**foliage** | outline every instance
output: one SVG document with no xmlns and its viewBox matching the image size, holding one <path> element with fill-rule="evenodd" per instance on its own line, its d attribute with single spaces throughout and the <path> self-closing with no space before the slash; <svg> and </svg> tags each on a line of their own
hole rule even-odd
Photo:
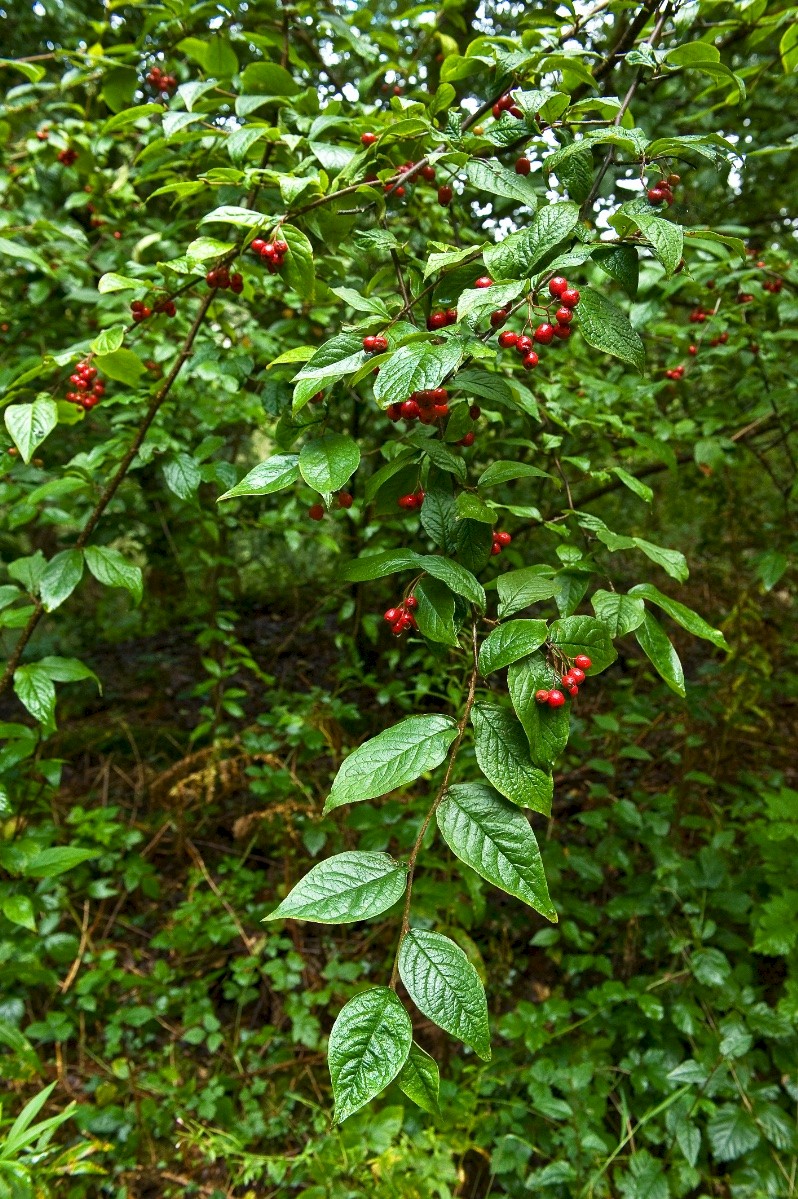
<svg viewBox="0 0 798 1199">
<path fill-rule="evenodd" d="M 777 999 L 757 976 L 756 955 L 791 958 L 797 893 L 785 881 L 796 798 L 782 769 L 750 762 L 753 789 L 687 762 L 716 726 L 744 732 L 749 699 L 714 702 L 724 653 L 730 678 L 759 692 L 751 611 L 726 578 L 696 597 L 688 573 L 716 547 L 766 600 L 786 576 L 794 547 L 794 393 L 788 355 L 796 316 L 789 212 L 773 212 L 768 174 L 793 172 L 794 8 L 779 4 L 609 4 L 556 16 L 547 5 L 397 10 L 376 3 L 339 12 L 303 2 L 293 8 L 122 7 L 101 20 L 70 6 L 43 28 L 44 6 L 7 17 L 0 319 L 6 468 L 0 622 L 6 650 L 0 908 L 10 987 L 3 1009 L 8 1077 L 25 1086 L 44 1072 L 35 1045 L 75 1046 L 98 1067 L 74 1115 L 84 1135 L 130 1145 L 102 1193 L 126 1194 L 124 1172 L 158 1160 L 180 1117 L 179 1155 L 227 1163 L 210 1186 L 284 1185 L 314 1199 L 377 1184 L 387 1194 L 519 1193 L 688 1196 L 715 1179 L 736 1197 L 794 1192 L 795 987 L 786 965 Z M 204 678 L 171 694 L 191 712 L 178 738 L 191 753 L 188 789 L 130 742 L 150 795 L 169 801 L 165 823 L 135 815 L 73 795 L 72 714 L 109 704 L 98 644 L 194 629 Z M 334 644 L 338 660 L 282 679 L 240 631 L 249 610 L 289 602 L 306 613 L 293 636 L 310 652 Z M 267 807 L 208 867 L 192 827 L 199 793 L 225 823 L 225 778 Z M 132 927 L 146 939 L 131 957 L 103 938 L 129 903 Z M 148 859 L 166 833 L 185 862 L 178 886 Z M 338 1130 L 329 1131 L 315 1065 L 327 1051 Z M 267 835 L 267 863 L 284 854 L 285 874 L 248 860 Z M 671 739 L 642 745 L 663 720 Z M 749 524 L 728 497 L 754 504 Z"/>
</svg>

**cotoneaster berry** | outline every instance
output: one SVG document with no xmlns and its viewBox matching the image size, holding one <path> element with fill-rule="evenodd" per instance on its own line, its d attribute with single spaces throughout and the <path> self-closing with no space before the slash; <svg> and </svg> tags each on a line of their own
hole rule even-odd
<svg viewBox="0 0 798 1199">
<path fill-rule="evenodd" d="M 339 508 L 346 510 L 350 509 L 354 501 L 351 493 L 344 491 L 338 493 L 337 497 L 337 501 Z"/>
<path fill-rule="evenodd" d="M 447 185 L 443 185 L 438 188 L 437 196 L 439 205 L 443 207 L 448 207 L 453 199 L 453 192 L 451 187 Z"/>
<path fill-rule="evenodd" d="M 534 343 L 532 338 L 524 333 L 516 337 L 515 347 L 519 356 L 524 356 L 532 350 Z"/>
<path fill-rule="evenodd" d="M 504 309 L 499 309 L 493 311 L 490 315 L 490 323 L 492 327 L 496 328 L 507 320 L 509 315 L 508 311 Z"/>
<path fill-rule="evenodd" d="M 481 408 L 477 405 L 472 405 L 469 409 L 469 415 L 472 420 L 477 420 L 481 415 Z"/>
<path fill-rule="evenodd" d="M 530 173 L 532 164 L 530 160 L 524 156 L 520 156 L 515 163 L 515 172 L 521 176 L 525 176 Z"/>
<path fill-rule="evenodd" d="M 325 508 L 321 503 L 317 503 L 310 506 L 308 510 L 308 515 L 311 520 L 317 521 L 321 521 L 325 514 Z"/>
<path fill-rule="evenodd" d="M 378 140 L 376 133 L 367 131 L 361 135 L 360 140 L 364 147 L 368 147 L 374 144 Z"/>
<path fill-rule="evenodd" d="M 555 330 L 551 324 L 544 322 L 539 325 L 535 330 L 533 335 L 534 341 L 540 344 L 550 344 L 553 338 Z"/>
<path fill-rule="evenodd" d="M 502 348 L 510 348 L 515 347 L 518 341 L 518 334 L 511 331 L 503 331 L 499 336 L 498 340 L 499 344 Z"/>
<path fill-rule="evenodd" d="M 468 431 L 460 441 L 459 444 L 466 447 L 470 447 L 474 444 L 475 438 L 475 433 L 472 431 Z"/>
<path fill-rule="evenodd" d="M 541 704 L 545 704 L 548 702 L 550 693 L 548 690 L 542 689 L 538 689 L 535 694 L 535 699 L 537 703 Z"/>
<path fill-rule="evenodd" d="M 584 671 L 588 671 L 592 665 L 592 661 L 588 655 L 581 654 L 574 657 L 574 662 L 575 666 Z"/>
<path fill-rule="evenodd" d="M 524 356 L 523 365 L 526 369 L 533 369 L 537 367 L 539 363 L 539 356 L 535 351 L 531 351 L 526 355 Z"/>
<path fill-rule="evenodd" d="M 474 283 L 474 288 L 479 289 L 490 288 L 493 284 L 493 279 L 487 276 L 480 276 Z"/>
<path fill-rule="evenodd" d="M 573 321 L 574 315 L 573 309 L 562 305 L 554 314 L 556 322 L 560 324 L 569 324 Z"/>
<path fill-rule="evenodd" d="M 436 172 L 434 167 L 430 164 L 426 164 L 421 169 L 420 173 L 427 182 L 434 182 L 436 177 Z"/>
<path fill-rule="evenodd" d="M 559 296 L 561 304 L 569 308 L 573 308 L 577 307 L 580 301 L 580 294 L 578 290 L 574 288 L 566 288 Z"/>
<path fill-rule="evenodd" d="M 568 286 L 567 279 L 561 276 L 554 276 L 549 282 L 548 288 L 551 296 L 554 298 L 559 298 Z"/>
<path fill-rule="evenodd" d="M 562 707 L 566 702 L 564 694 L 560 690 L 555 688 L 548 693 L 547 702 L 548 706 L 555 708 Z"/>
</svg>

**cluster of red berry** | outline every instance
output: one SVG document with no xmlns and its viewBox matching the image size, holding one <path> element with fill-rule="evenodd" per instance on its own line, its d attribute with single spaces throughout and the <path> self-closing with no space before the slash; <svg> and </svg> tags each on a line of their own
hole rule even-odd
<svg viewBox="0 0 798 1199">
<path fill-rule="evenodd" d="M 102 379 L 98 378 L 98 371 L 87 360 L 78 363 L 69 380 L 75 389 L 67 392 L 65 397 L 68 402 L 78 404 L 87 411 L 97 404 L 105 393 L 105 384 Z"/>
<path fill-rule="evenodd" d="M 426 326 L 428 331 L 436 331 L 453 324 L 457 323 L 457 311 L 453 308 L 452 308 L 431 313 L 427 319 Z"/>
<path fill-rule="evenodd" d="M 260 237 L 255 237 L 248 247 L 263 260 L 270 274 L 277 274 L 284 264 L 284 258 L 289 248 L 287 242 L 280 239 L 269 241 Z"/>
<path fill-rule="evenodd" d="M 535 692 L 536 703 L 554 708 L 562 707 L 566 701 L 565 691 L 573 698 L 578 694 L 580 686 L 586 679 L 586 671 L 590 669 L 593 661 L 586 655 L 577 655 L 573 661 L 573 665 L 561 676 L 561 683 L 562 689 L 556 688 L 548 690 L 542 689 Z"/>
<path fill-rule="evenodd" d="M 764 290 L 765 290 L 772 294 L 779 294 L 783 287 L 783 280 L 780 278 L 776 278 L 778 279 L 765 281 L 762 285 Z"/>
<path fill-rule="evenodd" d="M 211 289 L 218 290 L 230 289 L 235 294 L 240 294 L 243 290 L 244 281 L 243 276 L 239 273 L 231 274 L 226 266 L 211 269 L 206 275 L 206 283 Z"/>
<path fill-rule="evenodd" d="M 395 186 L 392 180 L 388 180 L 383 183 L 383 191 L 399 198 L 403 198 L 406 193 L 406 186 L 402 184 Z M 435 169 L 430 163 L 425 163 L 418 173 L 424 180 L 431 183 L 435 181 L 436 175 Z M 367 131 L 360 136 L 361 143 L 366 149 L 378 142 L 378 135 L 371 131 Z M 438 194 L 439 202 L 445 206 L 452 200 L 452 189 L 445 186 L 439 189 Z M 417 164 L 410 160 L 394 168 L 397 175 L 403 175 L 413 170 Z M 365 182 L 372 183 L 378 182 L 377 176 L 370 175 L 366 177 Z"/>
<path fill-rule="evenodd" d="M 71 147 L 67 148 L 62 150 L 57 154 L 57 158 L 60 163 L 66 166 L 72 166 L 78 157 L 78 151 Z"/>
<path fill-rule="evenodd" d="M 664 177 L 647 191 L 647 197 L 650 203 L 654 206 L 658 206 L 664 203 L 670 206 L 674 201 L 673 190 L 679 183 L 681 177 L 677 174 L 671 174 L 666 177 Z"/>
<path fill-rule="evenodd" d="M 673 380 L 679 380 L 685 375 L 685 366 L 682 364 L 674 368 L 667 369 L 665 372 L 666 378 Z"/>
<path fill-rule="evenodd" d="M 449 415 L 449 392 L 442 387 L 413 392 L 406 401 L 391 404 L 386 410 L 386 415 L 393 421 L 404 419 L 410 422 L 418 420 L 423 424 L 430 425 Z"/>
<path fill-rule="evenodd" d="M 146 82 L 152 86 L 157 92 L 168 95 L 172 95 L 177 87 L 177 81 L 175 76 L 164 72 L 155 64 L 149 71 L 146 76 Z"/>
<path fill-rule="evenodd" d="M 149 318 L 154 313 L 163 313 L 170 317 L 175 317 L 177 310 L 174 300 L 168 299 L 157 301 L 152 308 L 137 299 L 131 302 L 130 307 L 132 318 L 135 323 L 139 323 Z"/>
<path fill-rule="evenodd" d="M 412 628 L 417 629 L 416 620 L 412 613 L 418 607 L 418 602 L 415 596 L 411 594 L 396 607 L 389 608 L 384 614 L 385 621 L 389 623 L 393 634 L 398 636 Z"/>
<path fill-rule="evenodd" d="M 516 106 L 514 99 L 511 93 L 506 93 L 493 105 L 492 110 L 493 117 L 498 120 L 505 111 L 509 112 L 512 116 L 518 119 L 523 118 L 524 114 L 522 110 Z"/>
<path fill-rule="evenodd" d="M 511 534 L 505 531 L 494 531 L 492 537 L 491 555 L 495 556 L 501 553 L 503 549 L 511 543 L 512 539 Z"/>
<path fill-rule="evenodd" d="M 711 314 L 706 312 L 700 306 L 691 312 L 689 318 L 690 323 L 695 323 L 700 324 L 705 322 Z"/>
<path fill-rule="evenodd" d="M 362 342 L 363 350 L 368 353 L 372 353 L 383 352 L 387 350 L 389 346 L 388 339 L 382 335 L 368 335 L 363 338 Z"/>
<path fill-rule="evenodd" d="M 339 508 L 347 510 L 352 507 L 354 500 L 352 494 L 346 491 L 340 491 L 336 497 Z M 324 518 L 326 511 L 324 505 L 320 503 L 314 503 L 308 510 L 308 514 L 309 518 L 315 521 L 320 521 Z"/>
<path fill-rule="evenodd" d="M 423 490 L 419 488 L 414 492 L 399 497 L 397 503 L 399 508 L 410 511 L 420 509 L 424 503 L 425 494 Z"/>
<path fill-rule="evenodd" d="M 554 276 L 549 283 L 549 293 L 560 305 L 554 313 L 555 324 L 545 321 L 538 325 L 530 335 L 504 331 L 498 337 L 501 348 L 514 348 L 521 357 L 526 368 L 531 370 L 538 365 L 539 358 L 533 347 L 535 343 L 542 345 L 550 344 L 555 337 L 561 340 L 567 340 L 571 334 L 571 323 L 574 315 L 573 310 L 579 305 L 580 295 L 578 290 L 569 286 L 567 280 L 561 276 Z M 491 313 L 491 326 L 496 327 L 504 322 L 509 314 L 505 308 Z"/>
</svg>

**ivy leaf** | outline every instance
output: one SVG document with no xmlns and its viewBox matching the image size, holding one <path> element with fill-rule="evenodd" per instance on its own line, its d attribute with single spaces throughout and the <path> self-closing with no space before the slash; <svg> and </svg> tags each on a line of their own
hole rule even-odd
<svg viewBox="0 0 798 1199">
<path fill-rule="evenodd" d="M 171 460 L 164 464 L 164 478 L 170 490 L 181 499 L 186 500 L 190 499 L 198 489 L 202 479 L 199 467 L 195 460 L 189 454 L 179 453 Z"/>
<path fill-rule="evenodd" d="M 535 701 L 535 692 L 540 689 L 549 690 L 557 686 L 560 680 L 542 653 L 536 653 L 520 662 L 514 663 L 508 668 L 508 685 L 514 709 L 524 729 L 529 744 L 532 763 L 547 771 L 568 742 L 570 719 L 568 705 L 558 708 L 551 708 Z"/>
<path fill-rule="evenodd" d="M 617 655 L 608 629 L 601 620 L 587 616 L 571 616 L 554 622 L 549 629 L 549 640 L 569 659 L 584 653 L 592 659 L 590 671 L 591 676 L 604 670 L 616 659 Z"/>
<path fill-rule="evenodd" d="M 375 798 L 413 781 L 422 774 L 440 765 L 457 733 L 457 726 L 451 718 L 443 715 L 426 715 L 409 717 L 358 747 L 343 762 L 337 774 L 324 808 L 324 814 L 344 804 Z"/>
<path fill-rule="evenodd" d="M 670 640 L 661 625 L 650 613 L 646 613 L 644 620 L 634 633 L 641 648 L 659 674 L 671 689 L 684 699 L 685 689 L 683 669 L 677 653 Z"/>
<path fill-rule="evenodd" d="M 19 667 L 14 671 L 13 682 L 14 690 L 19 700 L 33 717 L 46 728 L 53 728 L 56 697 L 55 686 L 47 671 L 37 663 Z"/>
<path fill-rule="evenodd" d="M 347 434 L 331 433 L 322 438 L 308 442 L 302 449 L 299 456 L 299 470 L 306 483 L 319 493 L 328 493 L 340 490 L 358 468 L 360 461 L 360 449 L 356 441 Z"/>
<path fill-rule="evenodd" d="M 439 1114 L 439 1094 L 440 1080 L 438 1066 L 434 1059 L 413 1041 L 406 1063 L 395 1080 L 401 1091 L 425 1112 L 434 1115 Z"/>
<path fill-rule="evenodd" d="M 433 578 L 424 578 L 415 587 L 414 594 L 418 602 L 418 607 L 414 614 L 420 633 L 433 641 L 452 646 L 458 646 L 458 638 L 454 620 L 455 612 L 455 599 L 450 589 L 443 583 Z"/>
<path fill-rule="evenodd" d="M 479 671 L 485 677 L 493 671 L 505 667 L 535 651 L 546 641 L 548 630 L 546 621 L 538 619 L 518 619 L 499 625 L 491 631 L 480 647 L 478 658 Z"/>
<path fill-rule="evenodd" d="M 652 214 L 640 213 L 629 213 L 630 217 L 648 240 L 655 255 L 665 268 L 667 278 L 673 274 L 683 255 L 684 236 L 681 227 L 671 221 Z"/>
<path fill-rule="evenodd" d="M 503 619 L 531 605 L 551 598 L 555 595 L 557 588 L 551 573 L 544 573 L 537 567 L 528 567 L 506 573 L 499 576 L 497 583 L 499 597 L 498 616 Z"/>
<path fill-rule="evenodd" d="M 643 583 L 632 587 L 628 595 L 640 598 L 658 606 L 677 623 L 695 636 L 709 641 L 720 649 L 730 649 L 722 632 L 709 625 L 702 617 L 686 606 L 664 594 L 651 584 Z"/>
<path fill-rule="evenodd" d="M 642 340 L 633 328 L 625 314 L 601 293 L 592 288 L 588 287 L 581 290 L 580 304 L 576 310 L 580 331 L 588 345 L 603 352 L 613 355 L 634 366 L 643 374 L 645 366 L 645 351 Z"/>
<path fill-rule="evenodd" d="M 361 1108 L 390 1084 L 405 1064 L 412 1044 L 412 1025 L 408 1015 L 394 991 L 387 987 L 376 987 L 354 996 L 339 1013 L 330 1034 L 328 1049 L 328 1060 L 335 1102 L 334 1122 L 340 1123 Z"/>
<path fill-rule="evenodd" d="M 597 590 L 590 599 L 597 616 L 607 628 L 612 638 L 617 638 L 635 630 L 642 624 L 645 617 L 645 607 L 642 600 L 631 596 L 603 590 Z"/>
<path fill-rule="evenodd" d="M 49 561 L 41 577 L 39 588 L 45 611 L 52 612 L 72 594 L 82 578 L 84 566 L 83 552 L 78 549 L 61 551 Z"/>
<path fill-rule="evenodd" d="M 522 812 L 484 784 L 470 783 L 450 787 L 436 813 L 438 826 L 444 839 L 458 858 L 492 884 L 521 900 L 553 922 L 557 922 L 557 914 L 551 903 L 538 844 L 527 819 Z"/>
<path fill-rule="evenodd" d="M 7 429 L 25 464 L 29 463 L 36 450 L 58 423 L 58 411 L 56 402 L 46 396 L 39 396 L 33 403 L 8 406 L 5 411 L 5 422 Z"/>
<path fill-rule="evenodd" d="M 352 851 L 335 855 L 317 864 L 290 892 L 266 920 L 293 918 L 322 923 L 340 924 L 369 919 L 387 910 L 404 894 L 407 882 L 407 868 L 394 861 L 387 853 Z"/>
<path fill-rule="evenodd" d="M 493 279 L 522 279 L 528 277 L 538 263 L 572 233 L 579 221 L 579 207 L 572 200 L 548 205 L 539 211 L 527 227 L 520 232 L 511 234 L 483 254 L 485 263 Z"/>
<path fill-rule="evenodd" d="M 483 986 L 475 969 L 461 949 L 446 936 L 432 932 L 412 928 L 403 938 L 399 954 L 399 974 L 411 998 L 419 1010 L 437 1025 L 472 1048 L 484 1060 L 490 1060 L 491 1052 L 486 998 Z"/>
<path fill-rule="evenodd" d="M 546 816 L 550 815 L 553 792 L 553 782 L 550 774 L 532 764 L 529 745 L 523 728 L 511 713 L 498 705 L 488 704 L 475 704 L 472 710 L 472 724 L 474 729 L 476 758 L 481 771 L 492 785 L 511 802 L 521 807 L 528 807 Z"/>
<path fill-rule="evenodd" d="M 270 494 L 291 485 L 299 476 L 299 456 L 295 454 L 281 454 L 272 457 L 254 467 L 237 485 L 220 496 L 218 502 L 245 495 L 259 495 Z"/>
</svg>

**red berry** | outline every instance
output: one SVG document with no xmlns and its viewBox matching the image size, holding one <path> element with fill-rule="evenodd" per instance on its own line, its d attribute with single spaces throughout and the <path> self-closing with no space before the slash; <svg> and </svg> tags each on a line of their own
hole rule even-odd
<svg viewBox="0 0 798 1199">
<path fill-rule="evenodd" d="M 403 621 L 401 615 L 391 627 L 392 634 L 396 636 L 401 635 L 404 631 L 406 626 Z"/>
<path fill-rule="evenodd" d="M 412 510 L 416 508 L 416 498 L 414 494 L 406 494 L 398 498 L 397 503 L 399 507 L 405 510 Z"/>
<path fill-rule="evenodd" d="M 477 420 L 481 415 L 481 408 L 477 405 L 472 405 L 469 409 L 469 415 L 472 420 Z"/>
<path fill-rule="evenodd" d="M 437 198 L 440 206 L 447 207 L 451 203 L 453 196 L 453 192 L 451 187 L 447 185 L 443 185 L 438 188 Z"/>
<path fill-rule="evenodd" d="M 377 335 L 373 337 L 373 347 L 374 351 L 379 352 L 387 351 L 388 347 L 388 339 L 382 335 Z"/>
<path fill-rule="evenodd" d="M 394 189 L 393 194 L 399 198 L 403 198 L 405 194 L 405 190 L 404 186 L 400 185 Z"/>
<path fill-rule="evenodd" d="M 436 313 L 431 313 L 427 320 L 427 327 L 428 331 L 435 331 L 444 327 L 448 324 L 448 317 L 446 312 L 434 312 Z"/>
<path fill-rule="evenodd" d="M 534 369 L 539 364 L 539 357 L 537 353 L 531 350 L 523 359 L 523 366 L 527 369 Z"/>
<path fill-rule="evenodd" d="M 252 240 L 249 247 L 254 253 L 261 254 L 268 243 L 262 237 L 257 237 Z"/>
<path fill-rule="evenodd" d="M 549 282 L 549 291 L 551 296 L 555 298 L 559 298 L 568 286 L 567 280 L 561 276 L 554 276 Z"/>
<path fill-rule="evenodd" d="M 698 353 L 698 347 L 692 343 L 688 348 L 688 353 L 692 356 L 696 356 Z"/>
<path fill-rule="evenodd" d="M 243 277 L 240 273 L 236 273 L 231 276 L 230 283 L 230 288 L 234 294 L 240 294 L 243 290 Z"/>
<path fill-rule="evenodd" d="M 557 708 L 563 706 L 565 703 L 565 697 L 561 691 L 557 689 L 553 689 L 549 693 L 547 701 L 548 705 L 553 708 Z"/>
<path fill-rule="evenodd" d="M 490 324 L 494 329 L 507 320 L 509 314 L 505 309 L 498 309 L 490 314 Z"/>
<path fill-rule="evenodd" d="M 457 310 L 453 308 L 450 308 L 445 311 L 446 324 L 452 324 L 456 323 L 458 318 L 457 314 Z"/>
<path fill-rule="evenodd" d="M 394 624 L 400 615 L 399 611 L 395 608 L 389 608 L 384 614 L 384 620 L 389 623 Z"/>
<path fill-rule="evenodd" d="M 575 683 L 572 684 L 569 684 L 566 688 L 570 696 L 575 697 L 579 694 L 579 686 Z"/>
<path fill-rule="evenodd" d="M 447 402 L 449 398 L 449 394 L 448 390 L 442 387 L 432 389 L 426 393 L 430 401 L 434 404 L 441 404 Z"/>
<path fill-rule="evenodd" d="M 338 504 L 341 509 L 351 509 L 353 502 L 353 498 L 352 494 L 344 491 L 338 493 L 337 500 Z"/>
<path fill-rule="evenodd" d="M 581 685 L 584 681 L 586 676 L 583 670 L 577 666 L 573 666 L 568 673 L 573 681 L 578 685 Z"/>
<path fill-rule="evenodd" d="M 667 182 L 670 186 L 674 187 L 680 183 L 681 179 L 680 174 L 672 173 L 667 178 Z"/>
<path fill-rule="evenodd" d="M 517 336 L 516 343 L 516 350 L 522 358 L 532 350 L 534 343 L 531 337 L 525 334 Z"/>
<path fill-rule="evenodd" d="M 557 323 L 566 325 L 572 322 L 574 314 L 571 308 L 562 305 L 555 313 L 555 319 Z"/>
<path fill-rule="evenodd" d="M 498 340 L 499 344 L 502 348 L 510 348 L 516 346 L 518 339 L 518 334 L 511 331 L 503 331 L 499 336 Z"/>
<path fill-rule="evenodd" d="M 502 547 L 497 541 L 493 541 L 490 552 L 492 556 L 496 556 L 502 552 Z"/>
<path fill-rule="evenodd" d="M 473 431 L 469 431 L 460 441 L 460 444 L 466 447 L 469 447 L 473 445 L 475 440 L 475 434 Z"/>
<path fill-rule="evenodd" d="M 366 132 L 361 135 L 360 139 L 361 143 L 364 147 L 368 147 L 374 144 L 377 140 L 377 135 L 372 132 Z"/>
<path fill-rule="evenodd" d="M 494 534 L 494 540 L 498 541 L 501 546 L 505 547 L 511 543 L 512 537 L 510 533 L 505 531 L 499 531 Z"/>
<path fill-rule="evenodd" d="M 554 329 L 554 336 L 561 340 L 567 340 L 572 335 L 572 328 L 567 325 L 558 324 Z"/>
<path fill-rule="evenodd" d="M 493 280 L 487 276 L 482 276 L 477 279 L 474 284 L 474 288 L 481 289 L 487 288 L 493 286 Z"/>
<path fill-rule="evenodd" d="M 273 243 L 275 252 L 278 256 L 284 256 L 289 250 L 288 244 L 285 240 L 279 239 Z"/>
<path fill-rule="evenodd" d="M 442 404 L 435 404 L 432 410 L 433 414 L 436 419 L 441 419 L 448 416 L 449 410 L 447 402 Z"/>
<path fill-rule="evenodd" d="M 574 662 L 575 666 L 585 671 L 589 670 L 592 665 L 591 659 L 587 655 L 582 654 L 575 656 Z"/>
<path fill-rule="evenodd" d="M 500 104 L 498 102 L 492 106 L 492 114 L 494 118 L 498 120 L 501 116 L 503 111 L 504 111 Z"/>
<path fill-rule="evenodd" d="M 753 294 L 745 293 L 740 293 L 737 297 L 737 302 L 741 304 L 750 303 L 754 298 Z"/>
<path fill-rule="evenodd" d="M 416 597 L 411 594 L 406 598 L 405 603 L 405 608 L 412 611 L 418 608 L 418 601 Z"/>
<path fill-rule="evenodd" d="M 664 190 L 658 185 L 648 189 L 647 196 L 648 200 L 652 205 L 657 206 L 661 204 L 665 201 L 666 197 Z"/>
<path fill-rule="evenodd" d="M 525 176 L 529 174 L 531 170 L 531 162 L 526 156 L 520 156 L 515 163 L 515 171 L 518 175 Z"/>
<path fill-rule="evenodd" d="M 362 347 L 365 352 L 370 353 L 374 352 L 376 347 L 375 346 L 376 337 L 373 335 L 367 335 L 362 340 Z"/>
<path fill-rule="evenodd" d="M 548 703 L 550 692 L 547 690 L 541 689 L 536 691 L 535 695 L 535 699 L 537 703 L 543 704 Z"/>
<path fill-rule="evenodd" d="M 326 513 L 323 505 L 319 503 L 315 503 L 309 508 L 308 513 L 309 518 L 315 521 L 321 521 Z"/>
<path fill-rule="evenodd" d="M 524 114 L 522 109 L 514 105 L 512 105 L 508 110 L 511 115 L 516 118 L 519 119 L 523 118 Z"/>
<path fill-rule="evenodd" d="M 561 677 L 561 682 L 563 686 L 567 688 L 574 684 L 576 681 L 570 670 L 563 675 Z"/>
<path fill-rule="evenodd" d="M 535 341 L 541 344 L 549 344 L 552 340 L 555 332 L 554 328 L 551 324 L 544 322 L 539 325 L 535 330 L 533 336 Z"/>
<path fill-rule="evenodd" d="M 574 308 L 579 304 L 580 298 L 580 294 L 578 290 L 574 288 L 567 288 L 559 296 L 561 304 L 569 308 Z"/>
<path fill-rule="evenodd" d="M 436 173 L 435 169 L 432 165 L 428 164 L 421 168 L 421 174 L 424 179 L 429 182 L 434 182 Z"/>
<path fill-rule="evenodd" d="M 320 391 L 313 394 L 310 398 L 309 403 L 316 405 L 323 403 L 325 400 L 325 395 L 324 391 Z"/>
<path fill-rule="evenodd" d="M 421 413 L 420 407 L 417 401 L 409 399 L 402 403 L 401 408 L 401 414 L 404 419 L 409 420 L 417 420 Z"/>
</svg>

